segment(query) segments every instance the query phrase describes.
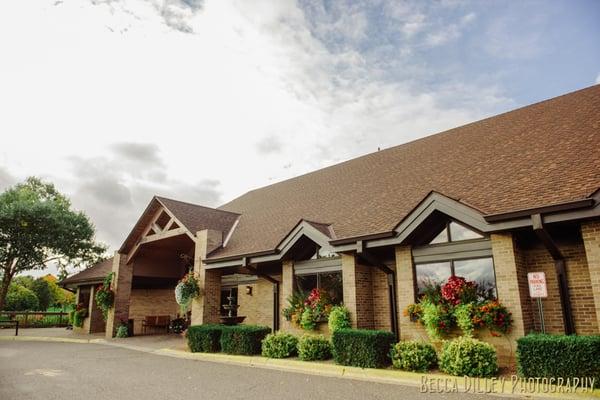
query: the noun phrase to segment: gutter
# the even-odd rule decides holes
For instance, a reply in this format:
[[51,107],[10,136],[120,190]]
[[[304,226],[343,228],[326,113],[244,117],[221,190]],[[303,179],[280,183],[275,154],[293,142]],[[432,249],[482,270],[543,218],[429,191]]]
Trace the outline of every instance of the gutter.
[[559,203],[553,205],[540,207],[523,209],[507,212],[493,214],[489,214],[483,217],[486,222],[497,222],[526,217],[530,217],[536,214],[543,214],[567,211],[593,207],[596,201],[592,198],[587,198],[574,201]]

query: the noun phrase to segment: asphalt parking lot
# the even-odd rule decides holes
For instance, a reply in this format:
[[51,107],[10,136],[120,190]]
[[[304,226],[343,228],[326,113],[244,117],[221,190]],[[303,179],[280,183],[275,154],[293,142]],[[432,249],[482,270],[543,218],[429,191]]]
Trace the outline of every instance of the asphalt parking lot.
[[160,400],[217,399],[273,400],[290,399],[345,399],[452,399],[473,400],[493,397],[483,395],[463,394],[420,393],[417,387],[366,382],[225,364],[160,356],[127,349],[95,344],[32,342],[0,342],[0,400],[23,399],[85,399],[92,400],[127,399]]

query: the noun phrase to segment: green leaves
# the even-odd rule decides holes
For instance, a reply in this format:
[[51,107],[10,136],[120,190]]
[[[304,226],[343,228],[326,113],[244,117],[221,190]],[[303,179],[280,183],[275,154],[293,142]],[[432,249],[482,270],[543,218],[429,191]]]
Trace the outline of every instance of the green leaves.
[[52,184],[44,182],[37,178],[28,178],[25,182],[10,188],[0,195],[0,266],[11,275],[27,270],[45,268],[45,264],[50,261],[56,261],[63,267],[69,264],[76,266],[98,262],[106,248],[94,241],[94,226],[83,212],[72,210],[70,202],[66,197],[58,192]]
[[392,348],[391,357],[394,368],[417,372],[426,372],[436,366],[437,362],[437,355],[433,346],[427,342],[415,340],[413,341],[402,341],[398,343]]
[[520,376],[528,378],[565,378],[584,377],[595,378],[596,386],[600,380],[600,336],[551,335],[533,334],[517,339],[517,371]]
[[494,348],[491,344],[463,336],[444,343],[439,362],[440,369],[448,374],[458,376],[481,377],[490,377],[495,375],[498,370],[497,356]]
[[267,335],[262,342],[262,354],[264,357],[275,358],[285,358],[290,357],[296,354],[297,350],[298,339],[290,333],[278,332]]
[[350,329],[341,329],[332,333],[332,342],[333,354],[335,362],[342,365],[356,366],[364,368],[379,368],[389,364],[389,357],[390,349],[395,340],[394,334],[388,331],[376,330]]

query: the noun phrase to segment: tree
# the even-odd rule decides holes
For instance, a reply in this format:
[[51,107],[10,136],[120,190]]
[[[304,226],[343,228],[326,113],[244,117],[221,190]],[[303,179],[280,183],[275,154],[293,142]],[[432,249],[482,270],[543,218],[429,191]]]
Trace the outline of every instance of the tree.
[[57,278],[51,274],[47,274],[42,278],[47,281],[50,290],[52,294],[53,300],[53,305],[60,307],[64,307],[74,303],[75,299],[74,293],[67,290],[58,286],[57,282]]
[[51,262],[55,262],[61,270],[65,270],[67,265],[80,266],[91,265],[101,260],[106,248],[94,240],[94,226],[83,212],[73,210],[69,200],[57,191],[53,185],[31,176],[24,182],[11,187],[0,195],[0,268],[3,274],[0,286],[0,309],[4,308],[7,292],[13,277],[23,271],[44,269]]
[[40,311],[46,311],[50,305],[54,304],[54,298],[49,286],[48,282],[42,278],[37,278],[33,283],[30,290],[32,290],[38,299]]
[[11,284],[6,297],[6,302],[5,309],[10,311],[14,311],[37,310],[39,307],[39,303],[37,298],[33,291],[23,286],[15,284]]

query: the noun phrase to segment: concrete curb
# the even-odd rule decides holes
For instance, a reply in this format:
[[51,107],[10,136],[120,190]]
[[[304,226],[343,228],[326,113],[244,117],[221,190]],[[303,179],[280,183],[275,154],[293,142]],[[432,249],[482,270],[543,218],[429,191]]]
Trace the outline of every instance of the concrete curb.
[[[0,341],[33,341],[90,344],[98,344],[111,346],[163,356],[200,361],[222,363],[292,372],[313,375],[332,377],[406,386],[421,387],[423,377],[442,383],[452,381],[459,393],[474,393],[517,398],[584,399],[600,399],[600,389],[589,393],[511,393],[511,380],[506,380],[504,392],[498,388],[494,390],[474,390],[475,384],[480,388],[491,388],[493,379],[481,379],[471,382],[471,390],[466,390],[467,381],[463,378],[457,378],[446,375],[433,373],[424,374],[388,369],[366,369],[338,365],[329,363],[300,361],[295,359],[271,359],[259,356],[246,356],[217,353],[192,353],[187,351],[168,348],[156,349],[103,339],[78,339],[74,338],[19,336],[0,336]],[[495,380],[498,387],[498,380]]]

